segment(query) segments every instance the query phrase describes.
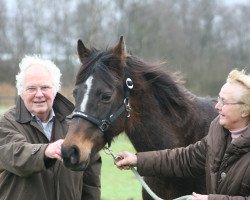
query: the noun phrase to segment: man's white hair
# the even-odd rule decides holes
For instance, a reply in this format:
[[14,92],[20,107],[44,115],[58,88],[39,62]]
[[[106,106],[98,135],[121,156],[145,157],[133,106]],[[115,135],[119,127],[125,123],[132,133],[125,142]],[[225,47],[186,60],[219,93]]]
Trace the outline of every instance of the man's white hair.
[[21,95],[23,91],[24,81],[24,76],[26,69],[30,67],[32,65],[39,65],[45,67],[51,75],[52,79],[53,88],[55,92],[55,93],[59,91],[60,91],[61,85],[61,80],[60,82],[61,74],[60,70],[52,61],[44,59],[43,59],[37,55],[31,55],[33,56],[27,55],[20,61],[19,66],[20,71],[16,76],[16,86],[18,95]]

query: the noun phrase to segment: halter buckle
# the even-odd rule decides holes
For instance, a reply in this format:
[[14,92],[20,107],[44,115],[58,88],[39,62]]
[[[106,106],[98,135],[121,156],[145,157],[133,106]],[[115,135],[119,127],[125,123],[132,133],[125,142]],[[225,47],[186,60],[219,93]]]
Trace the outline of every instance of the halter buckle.
[[111,123],[107,120],[102,120],[102,124],[99,125],[100,130],[103,132],[104,132],[109,128],[110,124]]
[[125,108],[128,114],[127,115],[128,119],[130,116],[131,107],[129,102],[129,98],[125,98],[124,101]]

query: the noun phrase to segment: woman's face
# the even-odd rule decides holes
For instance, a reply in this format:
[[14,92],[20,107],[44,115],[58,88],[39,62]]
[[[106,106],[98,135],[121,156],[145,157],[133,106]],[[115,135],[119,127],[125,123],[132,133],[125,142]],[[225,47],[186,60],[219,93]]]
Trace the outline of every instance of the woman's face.
[[237,83],[227,83],[222,86],[220,93],[219,92],[218,102],[215,106],[215,107],[219,113],[219,117],[220,117],[219,123],[225,128],[231,131],[236,131],[247,126],[249,122],[248,121],[249,117],[243,117],[241,109],[242,103],[240,100],[241,96],[245,91],[246,89],[241,85]]

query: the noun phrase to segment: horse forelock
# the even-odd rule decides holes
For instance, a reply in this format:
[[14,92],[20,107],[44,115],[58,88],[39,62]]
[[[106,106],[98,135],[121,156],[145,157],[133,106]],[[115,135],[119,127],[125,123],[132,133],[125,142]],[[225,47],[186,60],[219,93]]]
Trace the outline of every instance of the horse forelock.
[[81,83],[85,81],[90,75],[93,71],[93,68],[92,67],[95,62],[98,58],[97,54],[98,55],[99,55],[98,50],[97,50],[93,48],[92,50],[91,48],[91,52],[89,56],[85,59],[84,64],[83,62],[76,76],[76,85]]
[[85,61],[82,65],[77,74],[76,79],[76,85],[77,85],[87,80],[88,77],[94,73],[102,79],[103,81],[109,85],[111,85],[114,81],[115,78],[118,79],[120,78],[118,77],[113,75],[112,76],[110,72],[113,70],[114,72],[115,67],[109,66],[109,62],[113,60],[115,60],[114,59],[111,52],[107,50],[108,51],[101,51],[94,49],[91,52],[90,56]]

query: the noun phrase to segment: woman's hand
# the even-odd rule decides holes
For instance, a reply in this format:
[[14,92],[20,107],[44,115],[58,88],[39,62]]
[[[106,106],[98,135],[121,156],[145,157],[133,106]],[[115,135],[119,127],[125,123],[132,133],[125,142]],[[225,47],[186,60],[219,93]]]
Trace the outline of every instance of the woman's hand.
[[137,157],[136,155],[129,152],[121,152],[117,154],[118,159],[115,161],[115,165],[120,169],[131,169],[129,168],[133,167],[137,165]]
[[194,192],[192,193],[193,197],[192,199],[195,200],[208,200],[208,195],[204,195],[198,194]]

